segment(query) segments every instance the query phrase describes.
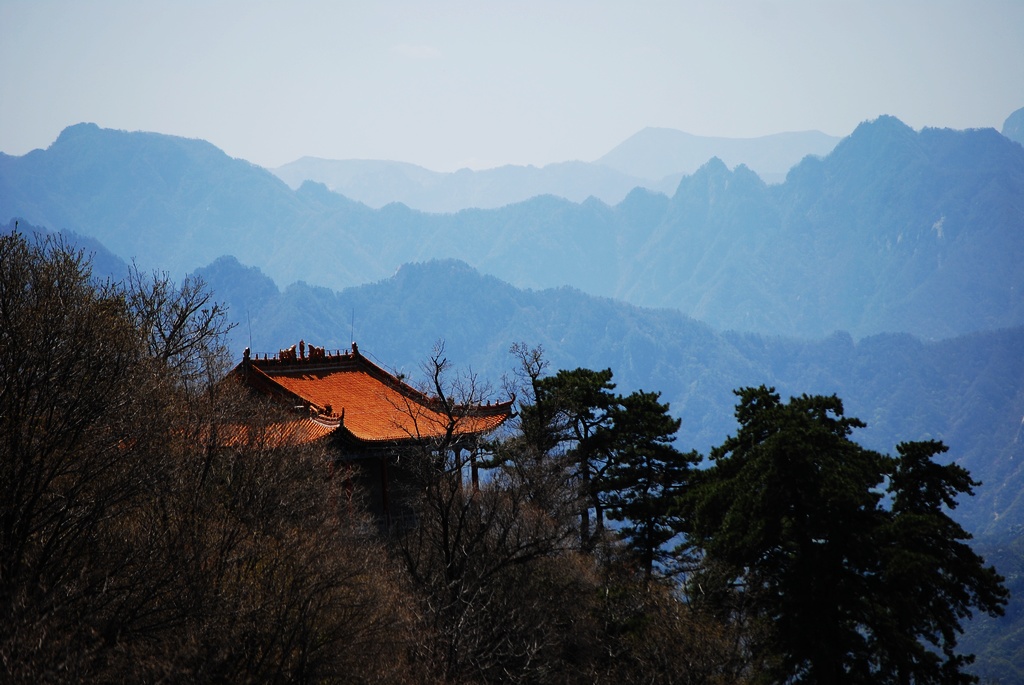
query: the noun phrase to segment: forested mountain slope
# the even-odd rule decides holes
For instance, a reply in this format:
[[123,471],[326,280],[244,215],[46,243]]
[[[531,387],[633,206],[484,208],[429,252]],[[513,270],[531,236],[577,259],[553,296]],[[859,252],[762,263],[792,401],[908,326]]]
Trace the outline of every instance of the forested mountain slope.
[[899,441],[936,438],[950,444],[949,458],[959,461],[985,484],[957,515],[975,532],[1006,532],[1024,523],[1024,437],[1021,433],[1024,402],[1024,327],[928,343],[907,334],[883,334],[856,341],[845,333],[809,341],[753,334],[722,333],[675,311],[642,308],[564,288],[538,291],[519,289],[457,261],[445,260],[403,266],[392,278],[338,292],[298,282],[282,290],[258,270],[226,257],[197,272],[231,305],[231,317],[242,324],[233,332],[236,351],[250,345],[254,353],[273,353],[303,339],[309,344],[344,350],[355,337],[364,352],[411,379],[417,377],[435,342],[444,340],[450,360],[477,374],[500,392],[502,375],[512,372],[515,363],[507,349],[516,342],[543,346],[552,368],[612,368],[619,391],[657,390],[681,419],[680,448],[706,451],[735,430],[733,390],[743,386],[775,385],[783,396],[837,393],[846,403],[847,413],[868,423],[857,439],[875,449],[891,453]]

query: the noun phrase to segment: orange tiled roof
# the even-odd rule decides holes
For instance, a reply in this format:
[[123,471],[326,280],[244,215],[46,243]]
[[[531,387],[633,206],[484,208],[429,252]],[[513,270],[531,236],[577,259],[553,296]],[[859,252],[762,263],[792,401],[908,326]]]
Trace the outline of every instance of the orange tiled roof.
[[[432,439],[444,436],[449,426],[448,416],[440,410],[436,401],[414,389],[368,360],[353,345],[353,351],[329,356],[319,347],[315,358],[282,354],[283,359],[246,359],[234,372],[243,374],[248,384],[300,406],[309,406],[325,425],[338,424],[353,437],[364,442],[399,441]],[[459,407],[455,413],[454,434],[458,436],[484,433],[500,426],[511,414],[511,402]]]
[[231,425],[218,427],[219,438],[218,445],[225,447],[237,447],[250,444],[262,445],[271,448],[309,444],[325,437],[335,431],[339,425],[339,421],[304,417],[289,421],[276,422],[263,426],[247,426]]

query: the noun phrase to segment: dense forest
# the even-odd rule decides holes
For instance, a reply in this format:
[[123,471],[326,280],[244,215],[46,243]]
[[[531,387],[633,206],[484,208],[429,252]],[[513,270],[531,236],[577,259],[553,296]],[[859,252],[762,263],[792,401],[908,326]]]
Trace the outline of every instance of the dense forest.
[[[855,433],[863,427],[837,396],[802,394],[785,400],[771,387],[736,388],[734,434],[704,454],[674,445],[680,423],[656,390],[618,393],[613,369],[552,369],[540,346],[516,343],[507,383],[518,398],[518,421],[486,445],[488,473],[477,488],[463,483],[460,453],[442,440],[424,445],[416,461],[415,525],[385,530],[360,513],[344,483],[329,476],[330,452],[268,439],[279,412],[225,382],[227,316],[199,277],[180,282],[132,269],[124,281],[95,280],[86,256],[55,238],[29,239],[17,233],[0,237],[0,442],[0,601],[6,620],[0,630],[0,661],[8,679],[21,682],[114,681],[278,682],[971,683],[971,657],[958,651],[959,630],[971,614],[999,616],[1008,602],[1004,579],[973,548],[950,512],[979,485],[963,467],[938,460],[947,447],[936,439],[900,443],[888,454],[861,446]],[[453,367],[440,346],[424,362],[424,373],[448,395],[469,401],[486,400],[487,385]]]

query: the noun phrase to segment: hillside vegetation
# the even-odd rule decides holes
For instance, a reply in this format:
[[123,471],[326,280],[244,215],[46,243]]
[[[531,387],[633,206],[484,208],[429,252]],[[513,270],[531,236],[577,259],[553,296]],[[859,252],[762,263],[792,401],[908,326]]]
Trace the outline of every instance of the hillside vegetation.
[[[935,440],[902,442],[891,456],[863,448],[852,435],[863,423],[846,415],[839,397],[802,395],[787,401],[765,386],[737,390],[738,433],[710,451],[710,466],[698,471],[703,455],[673,446],[679,423],[657,391],[618,392],[610,369],[551,370],[541,348],[513,345],[518,422],[467,453],[454,430],[460,411],[493,395],[473,374],[453,371],[442,344],[434,347],[422,369],[450,426],[436,440],[420,439],[400,456],[411,480],[406,496],[413,522],[396,527],[363,515],[357,486],[344,476],[332,444],[293,444],[275,426],[284,413],[224,377],[223,336],[231,325],[199,277],[179,284],[132,269],[126,282],[98,281],[84,255],[57,238],[0,235],[0,440],[0,611],[0,671],[12,682],[187,681],[191,682],[710,683],[970,683],[973,657],[957,649],[962,622],[972,611],[999,618],[1008,600],[1003,578],[967,544],[971,537],[948,513],[978,485],[963,467],[935,462],[946,447]],[[463,481],[469,460],[488,477]]]
[[382,364],[412,376],[437,340],[444,340],[450,355],[496,386],[510,367],[509,347],[519,341],[541,345],[555,367],[613,368],[620,390],[659,390],[682,422],[678,438],[685,447],[706,450],[735,430],[732,413],[734,387],[766,384],[795,396],[805,392],[843,396],[849,411],[868,422],[861,439],[872,448],[884,450],[903,440],[939,439],[951,446],[950,458],[965,466],[986,485],[957,514],[973,532],[1009,532],[1024,523],[1021,420],[1024,410],[1024,327],[930,342],[904,334],[882,334],[857,341],[845,333],[809,340],[719,331],[674,311],[645,309],[565,288],[545,291],[521,290],[453,260],[406,265],[390,279],[338,292],[298,283],[281,290],[258,270],[224,258],[197,272],[227,302],[231,319],[242,324],[231,333],[236,359],[247,345],[255,352],[273,352],[300,339],[335,349],[346,349],[353,338]]

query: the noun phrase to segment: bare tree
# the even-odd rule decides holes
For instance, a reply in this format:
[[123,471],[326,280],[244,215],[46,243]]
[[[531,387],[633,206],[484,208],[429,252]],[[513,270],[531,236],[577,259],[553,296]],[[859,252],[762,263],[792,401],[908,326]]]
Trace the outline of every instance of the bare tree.
[[386,564],[387,554],[348,508],[341,507],[341,484],[327,477],[328,455],[323,447],[299,447],[281,441],[279,417],[268,407],[252,416],[246,400],[248,417],[224,417],[223,431],[245,429],[229,449],[216,450],[208,467],[204,459],[184,460],[178,474],[179,505],[186,515],[179,516],[170,553],[178,555],[174,567],[186,570],[181,580],[182,595],[193,605],[170,663],[172,673],[198,679],[237,682],[279,682],[340,680],[370,682],[402,673],[410,620],[403,597]]
[[130,288],[94,284],[86,257],[54,238],[29,240],[14,234],[0,237],[0,616],[0,680],[7,682],[107,682],[192,681],[261,682],[344,680],[353,683],[403,679],[409,620],[406,599],[388,569],[384,552],[347,516],[337,517],[335,482],[328,479],[324,454],[289,444],[275,428],[278,418],[225,383],[207,383],[220,342],[215,310],[199,306],[210,298],[193,283],[181,292],[158,282],[151,291],[167,295],[132,305]]
[[[562,656],[568,643],[570,616],[580,606],[566,602],[564,598],[580,596],[586,575],[570,550],[571,531],[540,508],[512,470],[495,469],[476,483],[464,481],[465,454],[491,453],[501,446],[482,442],[467,443],[457,429],[469,409],[484,399],[482,387],[472,375],[454,376],[440,344],[424,367],[428,387],[438,399],[438,407],[450,425],[432,440],[421,442],[422,452],[417,461],[417,525],[398,538],[396,548],[423,614],[423,630],[418,652],[434,677],[448,681],[567,682],[571,672]],[[566,608],[566,613],[551,610],[558,605]]]
[[176,377],[184,381],[187,387],[206,387],[220,378],[225,370],[223,361],[226,356],[224,344],[225,337],[236,324],[228,321],[225,306],[214,301],[213,294],[199,275],[186,276],[180,285],[176,284],[167,272],[143,273],[134,265],[124,286],[125,298],[138,330],[143,334],[150,356],[166,363]]
[[122,544],[116,522],[131,518],[159,478],[162,463],[147,459],[166,438],[164,381],[149,362],[116,288],[94,286],[85,257],[56,238],[38,238],[34,243],[17,234],[0,237],[0,505],[0,611],[6,618],[0,629],[0,660],[11,675],[32,679],[72,678],[89,673],[105,646],[115,639],[118,628],[111,620],[123,603],[139,600],[140,587],[132,586],[110,593],[112,569],[136,565],[139,553]]

